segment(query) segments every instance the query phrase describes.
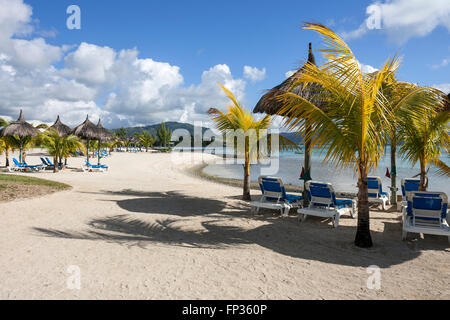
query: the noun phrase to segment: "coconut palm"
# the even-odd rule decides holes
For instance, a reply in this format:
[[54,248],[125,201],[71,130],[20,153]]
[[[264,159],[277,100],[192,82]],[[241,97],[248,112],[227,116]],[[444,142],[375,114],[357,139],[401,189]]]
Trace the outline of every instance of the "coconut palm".
[[[220,84],[219,84],[226,95],[231,100],[232,105],[228,107],[228,112],[226,113],[214,108],[209,110],[208,114],[212,116],[212,120],[216,123],[217,127],[225,137],[230,131],[235,132],[240,131],[245,137],[243,146],[241,147],[237,144],[233,143],[233,147],[237,150],[238,155],[243,157],[244,161],[244,172],[243,195],[243,200],[251,200],[250,191],[250,162],[261,158],[267,152],[271,152],[270,147],[267,151],[260,142],[264,138],[271,138],[267,134],[267,129],[269,129],[271,122],[271,116],[267,115],[261,120],[256,120],[252,113],[244,108],[237,100],[232,92]],[[287,139],[280,136],[280,146],[285,147],[298,148],[295,144]]]
[[162,123],[161,123],[160,127],[157,131],[157,133],[159,140],[160,145],[166,148],[167,146],[171,141],[172,135],[172,131],[167,129],[164,122]]
[[435,110],[428,110],[423,117],[411,119],[403,122],[400,131],[404,141],[399,151],[414,165],[420,163],[420,190],[423,191],[427,189],[428,185],[427,173],[431,165],[435,165],[440,173],[450,176],[450,167],[440,159],[443,152],[448,153],[450,142],[449,129],[450,111],[437,106]]
[[[421,106],[427,109],[433,109],[434,105],[438,104],[442,97],[442,93],[435,89],[426,87],[421,87],[410,83],[397,81],[394,76],[386,80],[382,87],[383,93],[387,100],[387,105],[390,111],[390,118],[391,126],[384,130],[390,142],[391,174],[391,204],[397,204],[397,170],[396,166],[397,148],[401,140],[400,128],[401,124],[409,121],[409,114],[412,108],[416,106]],[[375,73],[371,75],[377,75]]]
[[[12,147],[10,143],[9,142],[9,137],[0,137],[0,153],[1,155],[4,151],[5,153],[5,157],[6,167],[10,166],[9,165],[9,153],[12,151]],[[1,118],[0,119],[0,127],[5,127],[9,125],[11,123]]]
[[[312,146],[320,149],[326,152],[325,161],[333,163],[337,166],[352,166],[358,174],[358,224],[355,244],[360,247],[371,247],[373,244],[370,232],[370,216],[368,198],[368,172],[377,165],[383,154],[387,139],[382,133],[391,127],[391,113],[388,107],[387,100],[382,91],[383,84],[393,77],[399,66],[399,59],[395,57],[388,60],[380,70],[373,76],[366,75],[361,71],[361,67],[352,51],[342,39],[330,29],[320,24],[306,23],[303,28],[316,31],[323,36],[326,48],[320,50],[327,61],[321,68],[306,63],[303,74],[299,74],[293,85],[297,86],[301,85],[316,84],[323,88],[323,92],[316,92],[320,96],[318,100],[325,101],[320,108],[313,103],[292,92],[282,94],[279,99],[283,101],[284,105],[279,114],[284,117],[286,126],[310,139]],[[418,114],[411,114],[411,118],[420,116]]]
[[145,131],[145,130],[138,134],[137,133],[137,138],[138,138],[142,146],[145,147],[146,151],[147,153],[149,148],[150,147],[154,145],[155,139],[153,135],[148,131]]
[[51,156],[53,157],[54,169],[55,174],[58,170],[58,163],[60,163],[60,159],[67,158],[71,157],[77,150],[83,151],[84,153],[85,149],[84,145],[79,138],[73,135],[64,136],[62,137],[55,129],[51,129],[42,134],[42,146],[46,148]]

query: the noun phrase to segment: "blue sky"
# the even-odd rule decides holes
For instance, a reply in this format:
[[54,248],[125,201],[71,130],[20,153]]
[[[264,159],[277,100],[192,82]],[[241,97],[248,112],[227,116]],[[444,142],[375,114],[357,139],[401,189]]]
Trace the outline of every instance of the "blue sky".
[[[322,46],[320,39],[314,32],[300,29],[305,21],[320,22],[343,34],[361,63],[367,66],[377,68],[389,57],[397,53],[403,57],[403,64],[399,72],[400,79],[450,91],[450,80],[448,76],[450,68],[450,12],[447,0],[404,0],[382,1],[379,7],[383,9],[381,30],[365,30],[366,8],[375,2],[358,0],[334,1],[236,1],[195,0],[189,1],[154,1],[132,0],[123,1],[0,0],[4,5],[0,7],[0,23],[13,25],[10,38],[31,41],[43,38],[33,56],[41,58],[35,63],[14,57],[17,52],[11,43],[0,44],[0,53],[4,52],[4,71],[14,67],[14,77],[22,76],[20,89],[30,98],[15,98],[8,89],[8,96],[0,100],[0,115],[15,117],[19,106],[25,109],[31,119],[50,122],[57,113],[73,125],[82,120],[82,114],[89,113],[95,118],[102,117],[108,127],[153,123],[164,120],[187,121],[206,120],[204,111],[211,107],[225,107],[226,100],[215,86],[215,81],[226,81],[248,108],[253,108],[265,89],[269,89],[284,80],[288,71],[298,68],[306,59],[308,42],[312,42],[315,49]],[[68,30],[66,26],[66,8],[73,3],[81,8],[81,30]],[[16,13],[18,19],[4,18],[9,7],[13,18]],[[24,8],[32,8],[32,13],[19,13]],[[127,73],[127,64],[134,67],[133,72]],[[96,65],[105,62],[104,66],[97,70]],[[34,69],[40,76],[31,75]],[[49,55],[47,60],[40,55]],[[88,79],[87,74],[97,80]],[[246,65],[249,72],[243,72]],[[80,91],[80,98],[74,97]],[[38,87],[44,83],[47,87]]]

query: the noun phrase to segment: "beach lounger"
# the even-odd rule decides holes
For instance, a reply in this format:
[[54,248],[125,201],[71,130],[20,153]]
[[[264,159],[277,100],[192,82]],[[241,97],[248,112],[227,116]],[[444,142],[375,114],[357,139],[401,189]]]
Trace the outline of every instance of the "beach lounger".
[[432,192],[425,192],[415,191],[408,198],[408,206],[403,208],[403,230],[402,239],[406,240],[408,233],[419,233],[426,234],[447,236],[450,244],[450,229],[447,218],[448,216],[448,199],[446,193]]
[[311,205],[307,208],[298,209],[299,216],[299,220],[305,221],[308,215],[326,218],[331,218],[333,222],[333,227],[338,228],[340,216],[344,214],[350,214],[352,218],[356,218],[357,211],[356,200],[346,199],[337,199],[333,188],[331,184],[312,181],[306,182],[306,191]]
[[288,217],[289,211],[293,208],[297,208],[301,206],[303,201],[303,196],[297,195],[287,194],[283,183],[280,178],[274,177],[263,176],[259,178],[259,183],[262,194],[260,201],[255,201],[250,203],[252,210],[251,208],[253,214],[257,214],[261,208],[280,210],[282,217]]
[[411,178],[412,179],[402,179],[401,183],[402,197],[402,201],[398,203],[398,210],[401,211],[405,208],[407,207],[408,197],[413,193],[411,192],[419,191],[420,184],[420,180]]
[[90,164],[88,160],[87,159],[85,165],[82,165],[82,169],[84,172],[91,171],[99,171],[101,172],[108,171],[109,167],[105,165],[94,165]]
[[42,164],[38,165],[28,165],[24,159],[23,164],[24,166],[28,168],[33,169],[37,171],[44,170],[45,168]]
[[18,159],[13,158],[13,163],[14,165],[7,168],[9,172],[26,171],[27,169],[24,165],[19,163],[20,162],[16,160]]
[[[15,166],[15,167],[12,168],[13,171],[24,171],[31,170],[38,171],[45,167],[42,166],[42,165],[35,166],[31,166],[25,163],[25,162],[21,164],[16,158],[13,158],[13,162]],[[9,171],[11,171],[10,169]]]
[[383,210],[386,210],[386,205],[390,205],[390,194],[386,192],[383,192],[382,187],[382,182],[380,177],[368,177],[368,190],[369,202],[371,203],[375,202],[376,203],[381,203],[382,205]]

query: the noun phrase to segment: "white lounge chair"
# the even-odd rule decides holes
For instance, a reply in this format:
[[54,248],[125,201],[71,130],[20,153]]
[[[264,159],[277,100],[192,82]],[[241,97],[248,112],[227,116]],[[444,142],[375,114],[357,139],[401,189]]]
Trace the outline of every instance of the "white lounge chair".
[[383,192],[381,177],[368,177],[368,193],[369,199],[367,200],[371,203],[375,202],[376,203],[381,203],[382,205],[383,210],[386,210],[386,206],[391,204],[390,203],[390,194],[386,192]]
[[288,217],[289,211],[293,208],[297,208],[302,206],[303,198],[302,196],[298,195],[287,194],[283,183],[281,179],[276,177],[263,176],[259,178],[259,184],[262,192],[262,196],[260,201],[255,201],[250,203],[252,210],[251,208],[253,214],[257,214],[261,208],[280,210],[282,217]]
[[309,199],[311,205],[307,208],[298,209],[299,216],[299,220],[305,221],[308,215],[327,218],[331,218],[333,222],[333,227],[336,228],[339,226],[339,220],[341,215],[346,214],[350,214],[352,218],[356,218],[357,211],[356,200],[346,199],[337,199],[332,185],[328,183],[310,181],[306,183],[306,189]]
[[414,179],[410,178],[412,179],[402,179],[401,183],[402,197],[402,201],[398,203],[397,209],[400,211],[407,207],[408,202],[408,198],[411,194],[412,192],[419,191],[420,184],[420,180],[418,179]]
[[448,199],[446,193],[432,192],[419,192],[413,192],[408,199],[407,207],[403,207],[403,230],[402,239],[406,240],[408,233],[419,233],[426,234],[447,236],[450,243],[450,228],[447,220],[448,208]]

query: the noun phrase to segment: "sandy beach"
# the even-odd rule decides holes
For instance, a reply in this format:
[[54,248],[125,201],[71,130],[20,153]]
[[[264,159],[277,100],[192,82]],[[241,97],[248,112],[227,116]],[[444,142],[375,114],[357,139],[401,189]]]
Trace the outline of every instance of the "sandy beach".
[[[256,217],[250,216],[249,204],[240,200],[241,189],[196,177],[191,173],[193,165],[172,163],[170,154],[150,153],[115,153],[103,161],[112,169],[106,173],[86,173],[69,170],[55,174],[47,172],[30,175],[69,184],[72,190],[30,199],[0,203],[0,299],[7,299],[423,299],[450,299],[450,247],[447,238],[427,235],[423,238],[410,235],[407,242],[401,242],[401,213],[372,210],[372,234],[375,245],[372,249],[359,249],[353,245],[357,220],[343,217],[339,229],[332,229],[330,221],[310,217],[304,224],[299,224],[293,211],[291,217],[283,219],[268,212]],[[381,267],[381,290],[367,289],[368,267],[373,265]],[[81,290],[68,289],[69,266],[77,266],[81,273]],[[70,167],[80,167],[83,158],[69,159]],[[30,164],[39,162],[35,154],[26,158]],[[208,161],[214,161],[214,156],[209,156]],[[256,199],[259,192],[253,191]]]

